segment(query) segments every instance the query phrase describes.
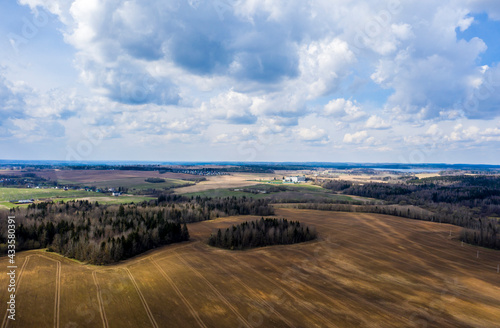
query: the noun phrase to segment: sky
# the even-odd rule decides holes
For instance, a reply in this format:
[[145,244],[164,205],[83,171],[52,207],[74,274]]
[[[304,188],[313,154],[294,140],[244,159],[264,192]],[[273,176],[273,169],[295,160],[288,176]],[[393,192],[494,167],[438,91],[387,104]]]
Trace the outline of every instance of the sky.
[[372,1],[350,0],[137,0],[19,0],[0,3],[0,159],[89,161],[96,160],[182,161],[276,161],[430,163],[467,163],[500,164],[500,2],[495,0],[394,0]]

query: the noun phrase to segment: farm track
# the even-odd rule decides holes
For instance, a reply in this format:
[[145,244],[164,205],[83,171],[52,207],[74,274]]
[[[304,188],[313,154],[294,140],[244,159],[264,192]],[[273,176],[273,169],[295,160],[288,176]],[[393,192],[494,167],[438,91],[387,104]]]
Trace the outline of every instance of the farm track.
[[198,315],[198,314],[189,302],[180,291],[173,281],[167,274],[159,265],[153,257],[149,257],[151,261],[161,274],[168,282],[175,291],[176,293],[181,299],[185,305],[188,309],[190,313],[199,325],[199,326],[203,328],[207,328],[207,327]]
[[54,315],[54,326],[55,328],[59,328],[60,324],[60,307],[61,275],[61,261],[42,255],[37,255],[41,257],[48,259],[57,263],[56,282],[55,294]]
[[231,304],[215,287],[211,282],[203,276],[200,272],[193,268],[193,266],[186,261],[182,256],[178,255],[177,258],[183,263],[200,278],[206,283],[206,284],[218,297],[239,319],[246,327],[251,328],[253,327],[248,323],[248,322]]
[[[309,284],[307,284],[302,281],[296,279],[297,283],[301,285],[303,288],[312,290],[315,293],[321,296],[329,301],[333,305],[337,307],[342,303],[335,299],[331,296],[324,293],[317,288]],[[362,304],[364,304],[365,311],[370,312],[371,308],[376,307],[379,311],[387,313],[387,310],[373,303],[367,301],[358,295],[353,295],[351,292],[351,296],[357,301]],[[262,258],[261,260],[266,263],[271,267],[278,272],[280,271],[280,268],[275,265],[266,259]],[[345,295],[349,293],[346,288],[341,288]],[[369,322],[365,321],[364,324],[369,326]],[[404,324],[402,321],[397,324]],[[344,311],[348,309],[344,307]]]
[[308,303],[303,302],[295,295],[288,291],[288,289],[282,283],[280,284],[276,283],[276,282],[246,263],[242,262],[238,263],[243,266],[249,270],[253,272],[258,276],[265,280],[266,280],[289,296],[296,304],[300,304],[311,313],[322,321],[327,324],[328,327],[338,327],[334,323],[329,320],[316,310],[313,306]]
[[[24,262],[19,273],[19,275],[16,282],[16,290],[14,294],[16,296],[19,289],[21,284],[21,280],[23,276],[23,273],[25,268],[28,263],[31,256],[30,255],[26,256],[26,257]],[[6,328],[8,326],[8,322],[10,321],[7,320],[8,314],[7,310],[6,312],[2,323],[2,328]]]
[[97,289],[98,306],[99,308],[100,313],[104,328],[108,328],[109,327],[108,320],[105,313],[103,301],[101,293],[101,288],[98,282],[97,273],[97,271],[93,271],[92,274],[94,283]]
[[136,290],[140,298],[145,310],[146,311],[149,318],[153,327],[157,328],[159,327],[155,320],[153,315],[144,297],[144,296],[140,290],[135,279],[132,274],[128,268],[125,268],[125,272],[126,271]]
[[[258,295],[259,294],[246,284],[240,279],[235,275],[226,269],[222,265],[218,268],[232,277],[231,278],[238,282],[239,285],[243,287],[257,299],[258,299],[259,303],[263,305],[268,308],[270,312],[276,315],[281,321],[285,323],[288,327],[295,328],[295,325],[287,319],[280,313],[268,302]],[[199,251],[195,254],[199,257],[203,258],[204,261],[209,262],[210,260],[207,256],[202,255],[206,251],[196,246],[197,251]],[[191,254],[190,257],[197,257]]]

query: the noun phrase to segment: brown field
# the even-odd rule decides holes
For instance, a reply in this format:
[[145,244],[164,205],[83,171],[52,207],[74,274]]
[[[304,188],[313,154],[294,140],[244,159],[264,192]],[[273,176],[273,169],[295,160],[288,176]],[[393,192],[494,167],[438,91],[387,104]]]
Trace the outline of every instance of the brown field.
[[242,187],[260,184],[263,183],[258,180],[267,180],[272,179],[278,175],[272,174],[263,174],[241,173],[231,173],[231,175],[215,176],[210,176],[206,177],[207,181],[203,181],[196,184],[196,185],[178,188],[174,191],[179,194],[197,192],[210,190],[222,188],[233,188]]
[[174,173],[168,172],[161,174],[157,171],[144,171],[122,170],[60,170],[48,169],[46,170],[29,171],[9,170],[0,170],[0,175],[21,175],[27,173],[33,173],[45,179],[56,180],[70,181],[74,183],[84,183],[101,182],[113,180],[132,178],[148,178],[153,177],[171,179],[190,179],[198,177],[190,174]]
[[[498,327],[500,320],[500,274],[496,272],[500,259],[500,252],[461,244],[455,239],[460,227],[373,214],[324,212],[280,208],[276,215],[316,226],[320,237],[317,241],[287,246],[278,246],[242,251],[227,251],[206,246],[205,241],[213,229],[250,219],[250,217],[232,217],[189,224],[192,241],[163,247],[117,265],[102,267],[83,265],[52,253],[33,251],[19,253],[16,258],[20,280],[18,288],[16,321],[8,321],[8,327],[321,327]],[[7,287],[0,289],[0,304],[7,304]],[[0,277],[0,286],[7,286],[7,277],[4,273]],[[1,258],[0,267],[7,268],[7,258]]]

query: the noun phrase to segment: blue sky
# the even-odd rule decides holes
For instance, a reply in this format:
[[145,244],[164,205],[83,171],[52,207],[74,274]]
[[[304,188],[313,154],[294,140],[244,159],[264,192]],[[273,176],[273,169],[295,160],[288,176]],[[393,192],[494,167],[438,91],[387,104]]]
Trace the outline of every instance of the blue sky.
[[406,1],[316,0],[312,1],[220,0],[127,1],[67,0],[21,0],[3,2],[0,6],[0,157],[4,159],[203,161],[339,161],[425,163],[500,163],[500,2],[491,0]]

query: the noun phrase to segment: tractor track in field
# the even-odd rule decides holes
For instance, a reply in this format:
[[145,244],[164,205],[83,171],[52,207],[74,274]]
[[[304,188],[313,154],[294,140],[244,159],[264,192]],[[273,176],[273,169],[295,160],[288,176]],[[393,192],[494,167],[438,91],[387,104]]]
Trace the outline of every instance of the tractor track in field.
[[[18,278],[16,282],[16,290],[14,294],[15,295],[17,295],[17,290],[18,292],[21,283],[22,275],[26,266],[28,263],[31,256],[31,255],[26,256],[26,257],[24,262],[19,273],[19,274]],[[8,325],[8,314],[7,309],[2,323],[2,328],[6,328]]]
[[244,317],[233,307],[221,293],[217,290],[215,286],[203,276],[200,272],[193,268],[191,264],[190,264],[180,255],[178,255],[178,259],[183,263],[192,271],[206,283],[206,284],[218,297],[240,320],[243,324],[249,328],[253,328],[252,327]]
[[59,328],[60,324],[60,305],[61,283],[61,261],[51,258],[50,257],[38,254],[39,257],[45,258],[49,260],[57,262],[56,283],[55,299],[54,310],[54,326],[55,328]]
[[[338,327],[320,313],[315,310],[314,307],[306,303],[300,301],[297,296],[296,296],[291,293],[283,286],[278,285],[276,282],[254,268],[243,261],[240,261],[239,264],[254,272],[259,276],[268,281],[280,290],[287,294],[291,299],[295,301],[295,303],[301,305],[325,323],[326,323],[328,327]],[[234,258],[234,255],[230,255],[236,263],[237,262]]]
[[168,282],[185,305],[193,317],[201,328],[208,328],[199,316],[198,314],[193,307],[181,292],[175,284],[174,282],[156,261],[153,257],[150,257],[151,262],[153,263],[163,277]]
[[155,328],[159,328],[158,324],[157,324],[151,311],[148,305],[144,296],[140,290],[135,279],[129,269],[130,268],[125,268],[124,270],[126,271],[136,290],[140,298],[144,308],[145,309],[153,327]]
[[[273,313],[289,327],[293,328],[296,326],[291,323],[291,322],[278,312],[276,310],[274,307],[261,297],[250,287],[246,284],[234,274],[230,272],[222,266],[218,267],[227,274],[229,275],[243,287],[248,291],[251,293],[260,300],[261,304],[262,304],[266,307]],[[205,251],[197,247],[197,249],[201,252],[197,252],[195,256],[197,255],[199,257],[205,259],[207,262],[211,260],[202,254]]]
[[105,311],[101,293],[101,288],[98,282],[97,273],[97,271],[93,271],[92,274],[95,286],[96,286],[97,290],[98,305],[103,323],[103,328],[108,328],[109,326]]

